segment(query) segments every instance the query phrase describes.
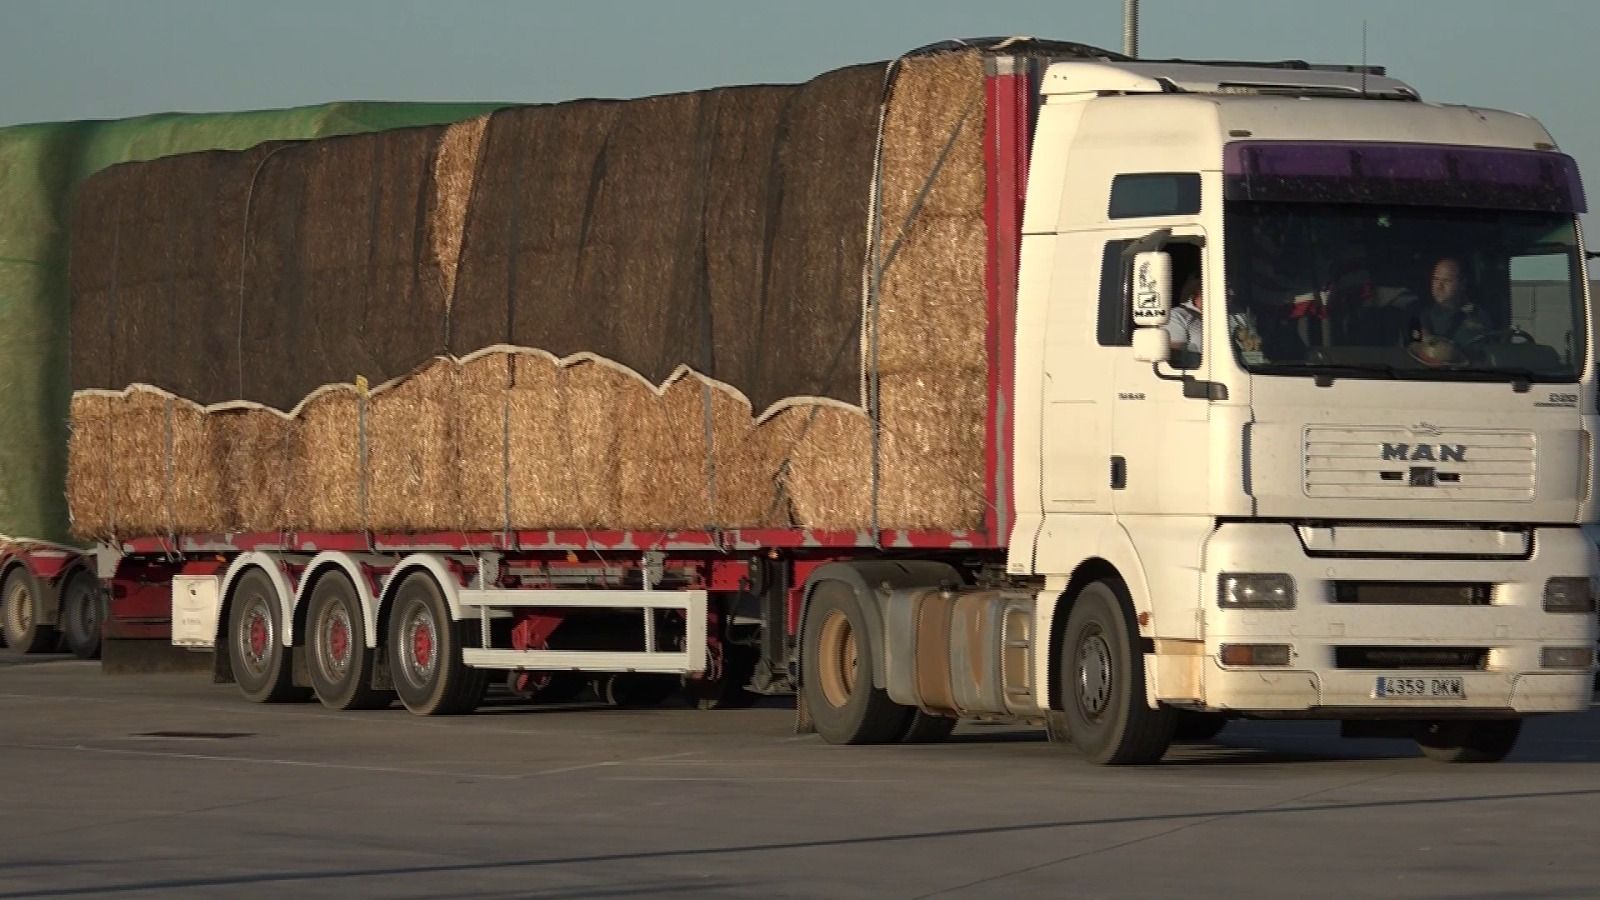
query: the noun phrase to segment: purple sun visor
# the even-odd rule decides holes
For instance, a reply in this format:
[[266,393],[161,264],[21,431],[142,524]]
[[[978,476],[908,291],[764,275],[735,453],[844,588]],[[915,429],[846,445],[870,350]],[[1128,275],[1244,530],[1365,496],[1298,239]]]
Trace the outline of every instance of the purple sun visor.
[[1365,203],[1578,213],[1588,211],[1577,166],[1572,158],[1559,152],[1449,145],[1358,142],[1243,141],[1226,144],[1224,152],[1224,199],[1269,202]]

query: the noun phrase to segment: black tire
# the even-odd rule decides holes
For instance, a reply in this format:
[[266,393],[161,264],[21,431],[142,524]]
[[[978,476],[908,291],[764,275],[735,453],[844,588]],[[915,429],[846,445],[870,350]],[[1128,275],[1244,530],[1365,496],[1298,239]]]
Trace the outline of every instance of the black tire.
[[62,587],[61,600],[61,627],[68,649],[78,658],[88,660],[98,658],[100,653],[105,606],[104,594],[98,581],[88,571],[80,570],[68,576]]
[[749,708],[759,702],[762,697],[745,689],[753,676],[761,654],[756,648],[742,644],[724,643],[723,677],[715,681],[693,680],[684,679],[682,686],[684,699],[687,705],[704,710]]
[[801,685],[816,732],[827,742],[835,744],[865,744],[898,742],[909,729],[914,710],[893,701],[885,691],[871,684],[875,656],[881,649],[872,645],[866,617],[851,587],[841,581],[821,581],[813,590],[802,630],[803,676]]
[[951,734],[958,723],[957,719],[951,717],[926,713],[919,709],[914,711],[906,730],[899,742],[908,744],[935,743],[943,741]]
[[413,714],[429,716],[466,714],[473,711],[486,695],[488,670],[468,668],[462,661],[462,625],[452,619],[443,595],[431,576],[424,572],[415,572],[407,577],[396,591],[390,613],[387,641],[392,679],[399,699]]
[[1495,719],[1485,720],[1446,721],[1426,723],[1420,727],[1416,740],[1423,754],[1433,760],[1446,763],[1489,763],[1501,761],[1512,751],[1519,737],[1522,726],[1522,719]]
[[594,688],[601,701],[611,706],[629,708],[645,708],[659,706],[679,688],[675,676],[625,673],[616,673],[596,679]]
[[1104,765],[1138,765],[1158,762],[1171,744],[1175,722],[1170,708],[1148,708],[1145,699],[1144,667],[1132,622],[1132,606],[1121,580],[1110,579],[1089,584],[1078,595],[1070,612],[1060,648],[1063,710],[1074,745],[1092,761]]
[[1184,710],[1177,710],[1174,715],[1175,723],[1173,743],[1202,743],[1212,740],[1227,726],[1229,720],[1224,714]]
[[55,649],[59,640],[56,630],[40,621],[41,592],[37,581],[30,572],[19,566],[8,574],[0,591],[0,617],[6,642],[10,648],[20,653],[31,654],[43,653]]
[[310,680],[317,698],[326,707],[339,710],[382,709],[392,705],[394,692],[374,690],[371,685],[379,651],[366,646],[364,614],[354,586],[342,572],[328,572],[318,579],[310,595],[306,621],[305,649]]
[[283,623],[278,593],[270,577],[259,568],[251,568],[242,574],[233,587],[229,608],[228,637],[229,662],[233,676],[243,696],[254,702],[299,702],[310,698],[311,690],[293,685],[289,650],[282,645]]

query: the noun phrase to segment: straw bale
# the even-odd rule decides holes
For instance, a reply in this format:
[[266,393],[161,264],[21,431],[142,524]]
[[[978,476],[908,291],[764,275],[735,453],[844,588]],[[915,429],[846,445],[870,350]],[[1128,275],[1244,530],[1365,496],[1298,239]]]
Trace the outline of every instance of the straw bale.
[[308,401],[299,413],[300,425],[292,434],[293,454],[290,500],[292,510],[291,523],[300,529],[318,531],[357,531],[363,527],[361,496],[363,474],[360,453],[360,399],[354,389],[335,389],[320,394]]
[[451,431],[453,466],[458,470],[458,505],[454,511],[455,526],[465,530],[501,530],[507,525],[505,489],[505,417],[509,386],[514,376],[515,359],[511,354],[497,352],[485,354],[460,364],[457,369],[451,403],[452,421]]
[[119,534],[166,534],[169,528],[166,485],[167,397],[153,392],[136,390],[112,402],[112,451],[110,456],[111,506],[115,516],[114,527]]
[[622,429],[618,437],[618,528],[689,529],[715,524],[709,487],[706,384],[698,378],[682,377],[670,384],[660,396],[648,389],[628,392],[616,412]]
[[986,261],[985,224],[981,217],[921,219],[886,274],[882,285],[877,321],[880,337],[878,343],[878,370],[880,377],[932,367],[961,369],[985,366],[986,303],[985,282]]
[[249,532],[269,532],[285,528],[291,520],[289,490],[300,419],[288,419],[268,409],[239,408],[218,411],[207,414],[207,429],[215,466],[220,474],[227,516],[226,530]]
[[819,396],[850,403],[860,403],[860,317],[862,282],[883,66],[870,64],[828,73],[804,85],[783,118],[774,196],[757,201],[776,204],[767,245],[770,259],[762,292],[756,299],[760,323],[748,339],[764,359],[761,377],[750,384],[729,380],[749,397],[758,415],[786,397]]
[[983,148],[984,119],[982,55],[976,52],[956,52],[909,58],[901,63],[893,83],[883,122],[882,209],[886,243],[891,243],[910,214],[942,154],[946,157],[921,205],[922,214],[935,217],[958,217],[982,213],[986,189]]
[[245,276],[242,333],[250,338],[241,347],[242,398],[287,410],[320,385],[347,382],[358,372],[375,384],[407,374],[443,350],[445,322],[440,280],[427,269],[423,221],[436,142],[445,130],[435,125],[324,139],[291,146],[262,163],[251,208],[250,249]]
[[106,395],[78,394],[70,402],[71,429],[68,444],[67,498],[72,536],[85,540],[111,540],[115,530],[114,485],[111,468],[116,410],[122,399]]
[[561,413],[553,436],[558,443],[558,457],[564,461],[563,482],[567,498],[566,509],[558,507],[559,523],[583,527],[620,527],[619,469],[621,455],[630,425],[619,418],[620,409],[638,407],[637,393],[653,391],[634,376],[610,365],[593,362],[580,362],[561,370],[558,407]]
[[710,304],[714,366],[704,367],[703,373],[734,386],[760,383],[769,359],[762,349],[764,329],[780,323],[766,321],[767,269],[781,209],[768,198],[784,185],[778,159],[782,123],[797,92],[791,87],[754,87],[712,92],[703,108],[709,155],[703,216],[706,293]]
[[462,472],[457,460],[453,429],[456,364],[452,359],[435,359],[396,384],[372,396],[368,406],[367,433],[368,528],[378,531],[422,531],[455,529],[459,524],[459,477]]
[[455,123],[446,127],[435,148],[429,191],[428,211],[424,222],[427,238],[427,255],[423,266],[436,270],[439,281],[439,293],[448,309],[454,290],[466,216],[472,195],[479,154],[490,117],[485,115]]
[[181,399],[172,399],[169,403],[170,450],[168,454],[168,498],[170,526],[175,533],[203,533],[229,530],[229,517],[226,512],[221,468],[215,465],[212,442],[208,433],[208,416],[199,406]]
[[722,527],[742,527],[785,526],[789,524],[788,501],[782,494],[779,467],[793,441],[786,433],[791,420],[776,416],[760,427],[754,424],[749,403],[726,388],[714,386],[710,395],[713,440],[715,520]]
[[786,409],[773,418],[793,418],[799,428],[793,436],[788,455],[785,488],[793,506],[796,524],[825,529],[845,529],[867,527],[871,522],[871,422],[860,410],[817,404]]
[[70,368],[74,388],[114,388],[138,382],[150,383],[205,404],[233,398],[238,389],[239,292],[246,215],[255,168],[282,145],[264,144],[248,151],[195,153],[110,168],[89,178],[80,191],[72,225],[73,253],[69,271],[72,293]]
[[565,376],[553,359],[541,354],[516,354],[511,356],[512,384],[506,395],[509,441],[507,449],[512,523],[514,528],[551,528],[576,524],[570,491],[573,487],[573,473],[568,469],[563,410]]
[[985,368],[954,370],[941,368],[884,377],[881,381],[882,417],[879,516],[881,527],[958,529],[979,527],[984,514],[984,443],[987,376]]
[[[490,116],[481,148],[470,206],[466,218],[450,316],[449,349],[458,357],[500,343],[513,343],[514,312],[522,306],[535,306],[545,298],[571,297],[577,289],[581,250],[592,212],[593,188],[610,158],[605,149],[623,103],[603,101],[583,101],[552,106],[507,108]],[[532,339],[519,342],[560,354],[593,349],[589,347],[562,348],[547,341]],[[563,323],[553,322],[548,327],[558,331]]]

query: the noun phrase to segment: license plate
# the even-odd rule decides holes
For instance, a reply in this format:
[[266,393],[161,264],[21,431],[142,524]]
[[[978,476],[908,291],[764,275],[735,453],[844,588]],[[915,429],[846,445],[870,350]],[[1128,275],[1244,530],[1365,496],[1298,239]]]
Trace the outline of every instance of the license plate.
[[1411,677],[1377,676],[1373,692],[1373,698],[1403,698],[1457,700],[1465,700],[1463,679],[1459,677]]

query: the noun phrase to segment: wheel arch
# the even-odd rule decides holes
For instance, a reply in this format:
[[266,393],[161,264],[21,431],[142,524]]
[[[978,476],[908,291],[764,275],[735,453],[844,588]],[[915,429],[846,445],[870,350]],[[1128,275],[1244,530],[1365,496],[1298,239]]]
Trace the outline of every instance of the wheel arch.
[[310,598],[319,579],[332,572],[341,572],[353,586],[362,609],[364,637],[367,648],[376,648],[381,642],[381,632],[378,628],[379,594],[374,592],[367,568],[376,560],[338,551],[323,551],[308,562],[297,589],[294,602],[294,617],[296,633],[305,633]]
[[[1113,579],[1122,582],[1127,587],[1127,578],[1122,569],[1103,557],[1092,557],[1082,561],[1070,576],[1064,589],[1053,598],[1053,605],[1048,612],[1049,630],[1047,686],[1048,708],[1061,711],[1064,707],[1061,692],[1061,676],[1063,664],[1061,644],[1072,608],[1083,588],[1094,582]],[[1135,601],[1133,625],[1137,627],[1138,605]]]
[[459,576],[447,559],[431,553],[415,553],[400,560],[386,576],[376,599],[377,614],[371,618],[377,635],[387,632],[390,613],[397,590],[407,577],[417,572],[426,572],[433,580],[444,599],[453,620],[459,621],[462,617]]
[[[867,620],[873,665],[872,679],[874,688],[887,689],[887,672],[885,656],[885,620],[878,589],[886,584],[890,590],[927,586],[934,587],[946,580],[963,581],[958,570],[948,563],[930,560],[862,560],[833,562],[819,567],[806,579],[799,621],[804,624],[815,588],[823,581],[836,581],[849,585],[862,607]],[[797,654],[802,681],[807,662],[801,653]]]
[[295,625],[295,592],[279,558],[265,552],[250,551],[233,558],[223,578],[221,592],[222,601],[218,614],[216,646],[226,646],[228,624],[236,587],[244,575],[251,569],[261,569],[273,585],[279,603],[282,628],[281,645],[292,648],[297,632]]

